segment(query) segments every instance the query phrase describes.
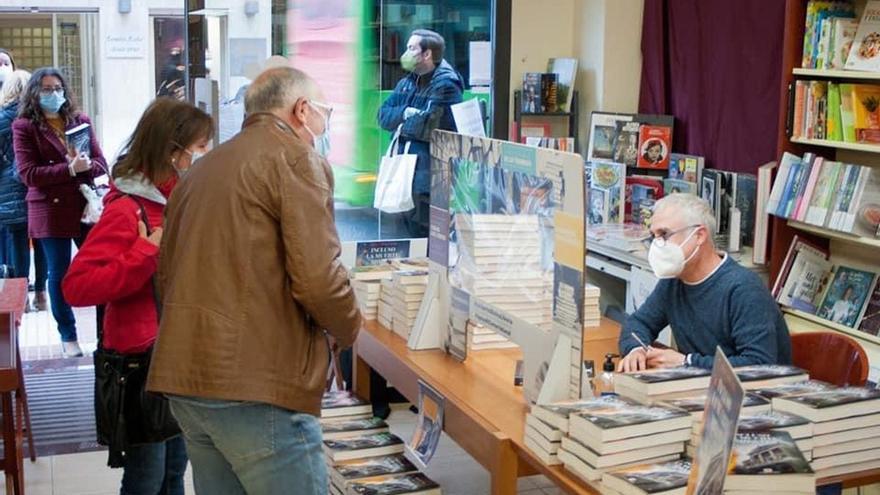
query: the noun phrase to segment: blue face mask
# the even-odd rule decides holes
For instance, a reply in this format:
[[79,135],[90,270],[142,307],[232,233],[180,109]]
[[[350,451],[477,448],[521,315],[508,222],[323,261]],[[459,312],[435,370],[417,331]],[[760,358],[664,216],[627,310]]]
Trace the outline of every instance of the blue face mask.
[[[325,125],[324,132],[318,136],[307,126],[309,125],[304,126],[308,133],[312,136],[314,149],[322,157],[327,158],[330,153],[330,122],[329,115],[325,115]],[[318,105],[330,108],[325,105],[319,104]]]
[[43,110],[50,113],[58,113],[58,112],[66,101],[63,90],[61,91],[54,91],[48,95],[42,94],[40,96],[40,105]]

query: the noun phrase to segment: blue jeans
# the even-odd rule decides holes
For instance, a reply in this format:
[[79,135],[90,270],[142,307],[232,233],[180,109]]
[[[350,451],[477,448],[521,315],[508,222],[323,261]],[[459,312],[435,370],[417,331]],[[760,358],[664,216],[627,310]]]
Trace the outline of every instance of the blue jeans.
[[47,238],[39,239],[39,243],[46,258],[48,269],[48,289],[53,317],[56,321],[62,342],[77,342],[77,334],[75,317],[71,306],[65,301],[61,287],[61,283],[69,267],[71,260],[71,240],[78,246],[82,245],[83,237],[74,239],[66,238]]
[[125,452],[125,466],[119,495],[184,495],[184,475],[187,464],[187,454],[184,440],[181,435],[163,442],[144,444],[128,447]]
[[2,262],[13,267],[15,276],[19,278],[23,277],[28,279],[30,270],[30,255],[28,243],[27,227],[26,223],[3,226],[3,257]]
[[316,417],[260,403],[224,401],[172,396],[170,400],[171,409],[183,432],[193,469],[194,485],[196,494],[215,495],[268,494],[326,495],[328,490],[328,477],[322,449],[321,429]]

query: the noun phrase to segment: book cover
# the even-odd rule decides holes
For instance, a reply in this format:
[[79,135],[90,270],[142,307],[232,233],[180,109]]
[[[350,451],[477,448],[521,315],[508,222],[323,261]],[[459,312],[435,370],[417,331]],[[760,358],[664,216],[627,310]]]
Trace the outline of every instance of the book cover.
[[831,262],[823,257],[817,257],[806,251],[800,251],[794,264],[802,263],[790,290],[786,292],[787,304],[791,307],[811,314],[815,314],[820,303],[825,290],[831,278],[833,266]]
[[[871,177],[871,172],[872,168],[867,166],[859,166],[859,172],[857,175],[857,182],[853,192],[853,196],[849,203],[847,210],[840,213],[839,229],[846,232],[852,232],[854,228],[858,209],[864,195],[865,189]],[[872,187],[876,187],[876,184],[872,184]]]
[[842,166],[841,162],[831,161],[823,161],[822,165],[807,208],[803,221],[812,225],[820,226],[824,226],[827,218],[838,182],[839,177]]
[[614,162],[621,163],[629,167],[637,167],[639,152],[639,132],[641,124],[637,121],[628,121],[630,122],[617,121],[617,133],[615,137],[613,159]]
[[826,139],[828,94],[828,83],[825,81],[811,81],[810,85],[811,97],[811,119],[809,123],[811,126],[811,132],[808,136],[814,139]]
[[[692,397],[688,397],[663,401],[663,403],[692,413],[703,411],[706,405],[707,396],[706,392]],[[747,392],[744,397],[742,407],[744,409],[763,406],[770,406],[769,400],[756,393],[751,392]]]
[[843,406],[880,399],[880,390],[861,387],[842,387],[823,391],[784,397],[784,400],[800,404],[813,409],[825,409]]
[[625,223],[643,223],[639,220],[635,220],[633,216],[638,214],[638,206],[644,200],[648,199],[655,200],[660,199],[663,195],[663,184],[662,179],[657,177],[637,176],[630,176],[625,178],[626,190]]
[[845,64],[845,68],[851,70],[876,71],[880,70],[880,1],[870,0],[866,5]]
[[369,418],[348,420],[333,421],[322,423],[322,430],[325,435],[329,434],[353,432],[367,430],[374,430],[388,427],[387,423],[381,419],[376,417]]
[[842,130],[840,106],[840,86],[836,83],[829,83],[828,88],[828,102],[826,122],[826,139],[834,141],[842,141]]
[[849,327],[855,327],[862,309],[873,289],[876,277],[875,273],[844,266],[837,266],[834,271],[834,275],[819,309],[818,316]]
[[578,59],[574,58],[550,58],[548,62],[548,67],[547,72],[557,74],[557,79],[558,87],[557,94],[559,111],[564,112],[570,112],[577,73],[578,63]]
[[388,259],[404,259],[409,257],[410,249],[410,240],[394,240],[392,241],[380,241],[358,242],[356,245],[356,259],[355,266],[369,266],[386,264]]
[[356,481],[351,483],[349,490],[352,493],[359,495],[396,495],[419,494],[440,494],[440,486],[435,482],[422,473],[410,473],[406,474],[383,476]]
[[815,194],[815,191],[821,171],[825,164],[824,158],[820,157],[816,157],[810,171],[802,194],[797,200],[794,211],[791,218],[798,221],[804,221],[812,199]]
[[880,142],[880,109],[880,86],[869,84],[852,84],[852,99],[854,120],[855,136],[857,142],[870,142],[875,143]]
[[607,213],[602,223],[623,223],[625,212],[625,202],[624,202],[626,171],[625,164],[599,162],[593,164],[592,175],[592,186],[590,195],[591,209],[594,201],[594,191],[602,191],[598,196],[603,200],[603,204],[607,206]]
[[862,190],[854,209],[854,215],[852,219],[852,226],[848,231],[855,235],[871,238],[876,238],[878,229],[880,226],[880,170],[873,167],[861,167],[866,174]]
[[761,396],[767,399],[771,399],[779,397],[828,391],[837,387],[819,380],[806,380],[799,382],[789,383],[768,387],[753,389],[752,392]]
[[789,278],[790,272],[798,253],[802,250],[808,250],[821,257],[827,258],[829,254],[827,250],[821,249],[813,245],[803,237],[795,235],[790,245],[788,251],[773,287],[771,293],[775,298],[779,298],[782,293],[784,286]]
[[75,127],[64,131],[67,139],[67,144],[69,148],[73,148],[78,154],[90,155],[90,150],[91,126],[87,123],[83,123]]
[[849,209],[854,198],[861,171],[861,167],[857,165],[845,164],[844,169],[841,174],[841,179],[836,194],[832,203],[832,208],[830,212],[825,227],[837,230],[843,229],[845,218],[845,214]]
[[778,378],[788,377],[807,374],[807,372],[794,366],[782,365],[753,365],[735,368],[734,370],[738,378],[742,382],[749,382],[767,380]]
[[664,179],[663,183],[663,187],[665,194],[684,193],[697,194],[697,187],[696,183],[689,182],[684,180],[668,178],[670,179]]
[[360,406],[367,406],[371,404],[367,401],[362,399],[347,391],[334,391],[325,393],[322,398],[321,407],[322,410],[326,410]]
[[598,188],[590,188],[588,196],[589,200],[588,217],[589,226],[604,225],[609,218],[609,212],[608,195],[606,190]]
[[672,135],[673,131],[672,118],[670,117],[661,121],[642,123],[639,134],[639,154],[637,164],[637,168],[658,169],[668,169],[669,165],[669,159],[672,147]]
[[791,133],[791,137],[796,138],[802,137],[804,134],[805,104],[806,106],[806,94],[808,85],[807,81],[801,80],[797,80],[795,83],[795,91]]
[[721,210],[722,212],[722,198],[725,189],[724,182],[725,177],[723,173],[717,170],[711,169],[704,169],[702,177],[701,192],[701,197],[709,203],[714,212],[719,232],[722,231]]
[[396,455],[366,458],[349,461],[345,461],[331,468],[345,481],[363,478],[407,473],[419,470],[402,454],[396,454]]
[[832,21],[832,38],[830,50],[830,56],[828,60],[827,68],[833,70],[838,70],[844,68],[859,26],[859,20],[851,18],[835,17]]
[[626,376],[643,383],[650,384],[667,382],[693,378],[711,376],[711,370],[695,367],[676,367],[678,368],[658,369],[650,370],[642,372],[627,373]]
[[690,415],[685,411],[669,407],[657,406],[644,406],[631,401],[612,396],[604,396],[593,401],[588,402],[579,410],[571,414],[583,419],[603,430],[608,430],[683,417]]
[[757,177],[752,174],[738,173],[735,177],[736,182],[734,204],[741,214],[741,223],[740,227],[741,237],[741,244],[745,246],[753,246],[755,241],[756,204],[757,196]]
[[[802,160],[795,155],[785,152],[779,164],[776,176],[766,206],[766,214],[777,215],[778,210],[782,199],[787,180],[792,168]],[[705,192],[702,197],[706,198]]]
[[804,193],[805,187],[812,169],[813,165],[816,160],[816,156],[811,153],[806,153],[801,162],[796,168],[796,172],[790,175],[791,183],[786,185],[786,190],[784,193],[783,203],[780,204],[780,216],[787,218],[792,218],[798,203],[802,198]]
[[778,162],[772,161],[760,166],[758,170],[758,182],[756,195],[755,236],[753,250],[752,260],[755,265],[765,265],[767,262],[767,252],[769,233],[770,220],[767,211],[767,203],[770,197],[772,186],[772,178],[773,170],[778,166]]
[[671,179],[678,179],[690,182],[695,184],[699,184],[704,166],[704,157],[677,153],[670,154],[670,162],[667,177]]
[[853,101],[852,84],[846,83],[841,83],[839,87],[841,106],[840,110],[841,116],[842,138],[844,142],[852,143],[856,142],[855,131],[855,121]]
[[523,86],[521,104],[521,113],[538,113],[542,112],[543,105],[542,96],[542,73],[525,73],[523,77]]
[[811,424],[806,418],[782,411],[763,411],[761,412],[741,415],[738,427],[738,432],[743,433],[753,433],[805,425]]
[[810,466],[790,435],[785,432],[769,431],[761,433],[738,433],[735,438],[730,475],[783,475],[796,473],[805,474],[813,474]]
[[[612,471],[603,476],[603,484],[610,484],[606,482],[607,477],[613,477],[647,494],[664,493],[687,486],[691,463],[685,460],[661,463],[641,465],[625,469]],[[619,485],[611,481],[612,487]]]
[[557,74],[553,73],[543,73],[541,76],[541,97],[542,109],[541,111],[549,113],[558,112],[558,87]]
[[591,113],[590,136],[586,160],[589,162],[614,162],[614,145],[617,141],[617,135],[620,129],[619,122],[629,122],[633,121],[635,116],[631,114],[622,114],[599,112],[595,111]]
[[826,68],[830,54],[831,30],[832,26],[829,18],[827,17],[820,20],[819,29],[819,39],[816,51],[817,55],[816,62],[816,68]]
[[861,320],[859,324],[859,330],[874,336],[880,336],[880,283],[877,283],[871,296],[867,304]]
[[395,435],[390,433],[379,433],[377,434],[369,435],[347,439],[328,440],[324,440],[324,445],[329,448],[335,451],[343,451],[347,452],[391,446],[403,444],[403,441]]

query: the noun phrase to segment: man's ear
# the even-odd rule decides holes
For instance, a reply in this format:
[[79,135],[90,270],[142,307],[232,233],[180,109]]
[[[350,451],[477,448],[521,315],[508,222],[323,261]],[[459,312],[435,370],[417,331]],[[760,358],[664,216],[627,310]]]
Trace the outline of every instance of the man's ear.
[[291,121],[300,124],[306,123],[306,113],[307,99],[301,96],[294,104],[291,108]]
[[425,54],[426,60],[433,60],[433,54],[431,49],[426,49],[424,50],[423,51],[424,56]]

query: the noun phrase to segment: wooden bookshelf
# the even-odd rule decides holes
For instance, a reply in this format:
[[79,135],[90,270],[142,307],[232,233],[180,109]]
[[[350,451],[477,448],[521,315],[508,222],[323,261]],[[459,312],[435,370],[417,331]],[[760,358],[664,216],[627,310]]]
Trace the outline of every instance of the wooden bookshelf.
[[845,232],[841,232],[812,225],[792,220],[788,220],[788,225],[802,231],[832,239],[840,240],[846,242],[876,248],[880,248],[880,238],[872,238],[854,235]]
[[791,138],[791,142],[811,146],[816,146],[829,148],[833,148],[841,150],[847,150],[871,153],[880,153],[880,145],[863,143],[856,143],[818,139],[796,138]]
[[818,69],[794,68],[792,73],[797,76],[821,78],[856,80],[861,80],[880,81],[880,72],[853,71],[847,70],[830,70]]
[[857,339],[871,342],[880,345],[880,337],[874,336],[850,327],[833,322],[812,314],[799,310],[783,306],[782,311],[785,313],[834,330],[851,336]]

